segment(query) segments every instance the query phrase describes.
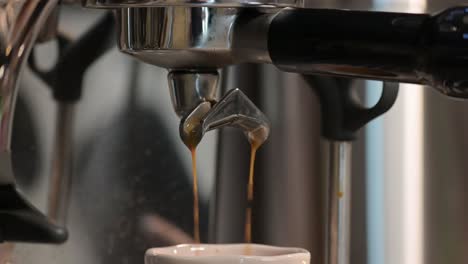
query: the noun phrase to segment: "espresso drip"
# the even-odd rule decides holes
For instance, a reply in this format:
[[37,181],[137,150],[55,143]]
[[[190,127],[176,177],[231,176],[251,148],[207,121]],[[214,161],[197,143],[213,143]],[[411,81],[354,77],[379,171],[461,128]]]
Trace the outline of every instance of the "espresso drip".
[[198,181],[196,165],[196,149],[195,147],[191,148],[192,165],[193,187],[193,233],[194,239],[196,243],[200,243],[200,237],[199,216],[199,209],[198,188]]
[[254,189],[254,169],[256,153],[258,146],[257,146],[253,144],[251,146],[250,167],[249,172],[249,176],[247,188],[247,206],[246,210],[245,231],[245,242],[247,243],[251,243],[252,241],[252,211],[253,207]]
[[196,147],[200,142],[203,134],[201,124],[200,116],[192,117],[191,122],[182,122],[181,124],[180,131],[182,140],[187,147],[190,151],[192,160],[193,192],[193,237],[196,244],[201,242],[200,238],[199,215],[199,205],[198,182],[196,162]]
[[[245,225],[245,243],[252,243],[252,214],[253,208],[255,171],[254,170],[255,167],[256,153],[258,149],[264,142],[268,135],[268,131],[266,127],[260,126],[259,128],[248,133],[248,139],[251,146],[250,161],[249,175],[247,189],[247,203]],[[249,252],[249,248],[247,248],[246,253],[248,256]]]

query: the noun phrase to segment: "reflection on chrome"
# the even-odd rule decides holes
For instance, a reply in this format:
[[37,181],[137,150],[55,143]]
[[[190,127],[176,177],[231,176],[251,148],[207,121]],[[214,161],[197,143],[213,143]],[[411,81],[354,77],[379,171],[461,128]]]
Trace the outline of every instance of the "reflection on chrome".
[[[67,231],[56,226],[21,196],[16,189],[15,175],[13,169],[11,148],[12,126],[18,88],[18,81],[30,52],[36,41],[40,39],[45,40],[55,32],[56,22],[55,10],[58,0],[12,0],[0,2],[0,185],[5,191],[4,196],[7,201],[6,219],[15,219],[11,222],[18,223],[16,232],[23,230],[25,225],[32,224],[26,236],[18,236],[25,241],[52,242],[60,243],[67,239]],[[15,235],[11,240],[7,235],[1,239],[16,241]],[[7,228],[11,228],[6,220]],[[54,27],[53,31],[47,28]],[[1,210],[5,209],[4,203]],[[14,202],[8,202],[10,198]],[[12,204],[10,209],[8,203]]]
[[55,9],[59,0],[49,0],[45,1],[37,0],[5,0],[0,2],[0,163],[5,166],[0,166],[0,183],[14,183],[14,176],[12,175],[11,164],[10,142],[11,138],[11,129],[17,90],[17,83],[24,64],[32,48],[48,19]]
[[301,7],[305,4],[303,0],[258,0],[254,1],[250,0],[199,0],[195,1],[191,0],[141,0],[137,1],[131,0],[85,0],[84,3],[86,7],[103,8],[112,8],[135,7],[146,7],[150,6],[154,7],[159,6],[185,6],[198,7],[202,6],[217,7]]

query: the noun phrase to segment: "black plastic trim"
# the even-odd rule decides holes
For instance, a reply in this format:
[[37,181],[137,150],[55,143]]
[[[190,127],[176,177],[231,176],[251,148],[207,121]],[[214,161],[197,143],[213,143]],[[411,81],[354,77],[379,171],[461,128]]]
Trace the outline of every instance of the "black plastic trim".
[[343,141],[351,141],[355,139],[355,134],[359,129],[363,127],[372,120],[380,116],[389,110],[396,101],[399,89],[399,85],[396,83],[384,82],[381,96],[377,104],[370,108],[366,108],[356,101],[352,94],[352,79],[324,77],[309,75],[303,77],[310,87],[314,89],[319,97],[321,108],[322,132],[322,136],[330,140]]
[[54,224],[23,197],[13,185],[0,185],[0,242],[8,241],[21,242],[46,243],[62,243],[66,241],[68,237],[67,230]]

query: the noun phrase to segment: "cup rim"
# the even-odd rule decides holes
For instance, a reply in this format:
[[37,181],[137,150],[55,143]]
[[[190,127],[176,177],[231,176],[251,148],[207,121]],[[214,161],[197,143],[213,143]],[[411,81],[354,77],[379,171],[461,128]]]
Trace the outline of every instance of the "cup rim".
[[[239,243],[234,244],[182,244],[173,246],[165,247],[151,248],[146,251],[145,258],[149,258],[153,259],[155,258],[190,261],[200,260],[235,259],[241,258],[247,260],[259,260],[264,261],[288,259],[295,257],[301,257],[299,256],[310,258],[310,253],[306,250],[301,248],[291,247],[283,247],[251,243],[253,244]],[[191,247],[196,248],[204,247],[221,248],[225,249],[228,248],[237,248],[241,247],[243,248],[247,245],[251,246],[254,250],[259,249],[275,251],[280,253],[276,255],[255,255],[237,254],[207,255],[194,256],[192,255],[180,255],[173,253],[174,249]]]

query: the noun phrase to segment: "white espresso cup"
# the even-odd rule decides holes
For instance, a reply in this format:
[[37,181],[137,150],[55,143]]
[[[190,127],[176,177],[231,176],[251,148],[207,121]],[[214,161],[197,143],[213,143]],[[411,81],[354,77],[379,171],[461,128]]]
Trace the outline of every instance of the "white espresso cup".
[[309,264],[310,260],[310,253],[306,250],[298,248],[278,247],[256,244],[184,244],[170,247],[154,248],[147,250],[145,257],[145,264],[260,264],[264,263],[273,264]]

